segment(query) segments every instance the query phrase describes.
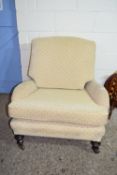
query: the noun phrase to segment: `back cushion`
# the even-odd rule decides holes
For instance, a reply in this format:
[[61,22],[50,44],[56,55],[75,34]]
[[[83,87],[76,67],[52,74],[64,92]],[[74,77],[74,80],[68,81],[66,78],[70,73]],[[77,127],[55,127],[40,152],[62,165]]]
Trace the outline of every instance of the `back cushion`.
[[36,83],[38,87],[51,88],[55,88],[76,89],[83,89],[86,82],[93,79],[94,73],[95,43],[91,41],[73,37],[49,37],[45,38],[38,38],[33,40],[32,43],[32,47],[30,64],[29,69],[29,75]]

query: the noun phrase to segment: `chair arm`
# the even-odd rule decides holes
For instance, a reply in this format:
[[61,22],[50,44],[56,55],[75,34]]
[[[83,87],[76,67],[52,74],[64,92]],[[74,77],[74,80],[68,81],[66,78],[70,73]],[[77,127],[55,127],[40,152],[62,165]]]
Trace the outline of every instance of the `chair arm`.
[[27,81],[25,81],[17,86],[15,88],[13,92],[11,97],[11,101],[12,101],[16,100],[21,99],[27,96],[33,92],[37,89],[36,84],[31,80]]
[[96,103],[99,105],[105,106],[105,107],[109,108],[109,97],[108,93],[104,87],[95,81],[89,81],[85,86],[86,91],[87,91],[90,96],[95,102]]

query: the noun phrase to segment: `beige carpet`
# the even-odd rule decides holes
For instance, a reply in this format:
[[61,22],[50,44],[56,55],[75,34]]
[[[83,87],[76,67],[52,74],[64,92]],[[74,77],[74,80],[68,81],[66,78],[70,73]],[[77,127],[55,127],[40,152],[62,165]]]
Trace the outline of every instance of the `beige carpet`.
[[8,95],[2,95],[1,93],[0,98],[0,175],[117,175],[117,111],[114,111],[111,120],[108,125],[106,131],[106,135],[103,139],[101,149],[101,153],[96,155],[92,151],[90,147],[90,143],[86,141],[76,141],[60,139],[54,139],[34,137],[25,137],[25,150],[21,151],[17,146],[14,139],[11,131],[8,126],[7,107],[8,99]]

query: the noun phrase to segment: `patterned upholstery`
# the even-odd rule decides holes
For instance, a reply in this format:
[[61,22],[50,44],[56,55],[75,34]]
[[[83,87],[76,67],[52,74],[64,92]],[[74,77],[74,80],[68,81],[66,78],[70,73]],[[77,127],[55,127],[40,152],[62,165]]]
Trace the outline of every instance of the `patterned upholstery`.
[[110,106],[113,108],[117,107],[117,71],[113,73],[106,81],[104,85],[107,90],[109,94],[110,100]]
[[93,71],[94,65],[95,44],[91,41],[84,40],[77,38],[53,37],[51,38],[43,38],[34,40],[32,46],[32,54],[29,69],[29,74],[32,79],[28,81],[22,83],[15,88],[12,95],[11,102],[8,108],[9,115],[12,119],[10,124],[14,134],[31,135],[36,136],[59,137],[63,138],[82,139],[100,141],[104,135],[105,131],[105,126],[107,122],[109,105],[109,99],[108,94],[104,88],[96,82],[92,80],[94,75]]

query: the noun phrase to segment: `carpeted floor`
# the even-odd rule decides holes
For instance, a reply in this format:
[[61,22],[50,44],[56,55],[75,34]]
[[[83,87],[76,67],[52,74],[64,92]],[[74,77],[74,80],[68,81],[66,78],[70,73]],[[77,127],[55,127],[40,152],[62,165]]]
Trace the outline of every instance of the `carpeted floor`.
[[114,111],[111,120],[108,124],[105,137],[103,139],[101,149],[101,153],[96,155],[92,151],[90,147],[90,143],[86,141],[81,141],[77,140],[77,141],[61,139],[54,139],[34,137],[25,137],[25,150],[21,151],[17,146],[14,139],[11,131],[8,126],[7,107],[8,101],[8,95],[0,95],[0,175],[117,175],[117,111]]

